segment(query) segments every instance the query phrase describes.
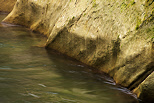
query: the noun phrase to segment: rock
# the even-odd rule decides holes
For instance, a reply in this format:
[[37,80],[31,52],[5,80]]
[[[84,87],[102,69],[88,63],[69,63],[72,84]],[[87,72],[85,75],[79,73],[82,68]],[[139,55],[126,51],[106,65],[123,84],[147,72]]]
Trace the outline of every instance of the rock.
[[146,101],[146,103],[153,103],[154,99],[154,84],[153,86],[154,82],[154,72],[153,72],[138,86],[134,91],[134,93],[136,93],[138,98],[144,101]]
[[[152,0],[142,0],[138,1],[126,0],[114,0],[110,1],[98,0],[57,0],[17,0],[16,4],[13,10],[3,21],[4,22],[23,25],[28,27],[35,31],[42,33],[48,37],[46,44],[46,49],[51,48],[78,60],[82,62],[95,68],[101,72],[104,72],[108,74],[113,77],[117,84],[119,84],[132,90],[136,88],[143,81],[154,71],[154,48],[153,44],[154,32],[154,14],[153,7],[154,4]],[[154,85],[153,83],[148,85]]]
[[0,3],[0,12],[7,12],[7,13],[11,12],[15,4],[15,2],[18,0],[1,0]]

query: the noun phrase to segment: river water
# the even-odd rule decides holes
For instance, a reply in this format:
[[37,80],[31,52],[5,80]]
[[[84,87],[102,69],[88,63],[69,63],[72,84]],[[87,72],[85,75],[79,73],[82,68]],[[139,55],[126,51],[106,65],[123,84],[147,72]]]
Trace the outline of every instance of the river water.
[[[131,92],[125,88],[115,85],[114,81],[110,78],[104,75],[94,74],[90,68],[78,62],[60,54],[53,51],[49,52],[43,48],[43,46],[47,38],[37,33],[32,32],[28,29],[24,27],[1,23],[0,26],[0,103],[140,103]],[[0,22],[7,15],[5,14],[0,14]]]

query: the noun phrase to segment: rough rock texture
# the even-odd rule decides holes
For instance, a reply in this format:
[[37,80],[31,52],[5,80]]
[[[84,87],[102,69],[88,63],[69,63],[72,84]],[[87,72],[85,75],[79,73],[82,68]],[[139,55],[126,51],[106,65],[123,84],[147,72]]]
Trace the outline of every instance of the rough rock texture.
[[[154,89],[154,84],[153,86],[154,82],[154,72],[152,72],[151,75],[150,75],[137,87],[134,91],[136,94],[137,92],[137,97],[142,99],[142,100],[147,102],[145,103],[152,103],[154,101],[154,91],[153,93]],[[152,97],[153,99],[151,99]]]
[[0,0],[0,12],[11,12],[15,4],[15,2],[18,0]]
[[[17,0],[16,4],[13,10],[4,21],[10,23],[24,25],[31,28],[32,30],[37,31],[44,34],[48,36],[48,39],[46,45],[47,48],[51,48],[76,59],[93,67],[97,68],[100,72],[104,72],[110,75],[119,84],[132,90],[141,85],[142,87],[142,83],[154,70],[154,4],[153,0]],[[147,99],[143,99],[147,92],[143,92],[145,90],[143,89],[142,93],[138,94],[141,99],[145,100]],[[154,83],[150,83],[148,87],[153,87]],[[153,100],[153,97],[149,97],[148,99]],[[152,90],[151,93],[154,93]]]

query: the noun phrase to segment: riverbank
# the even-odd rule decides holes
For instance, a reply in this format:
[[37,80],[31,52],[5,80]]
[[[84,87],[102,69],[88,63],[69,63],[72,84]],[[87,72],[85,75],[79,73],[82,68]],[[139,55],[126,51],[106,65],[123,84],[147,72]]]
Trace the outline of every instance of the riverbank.
[[[129,0],[125,1],[121,0],[112,0],[108,1],[96,0],[85,0],[81,1],[71,0],[61,0],[57,1],[53,0],[33,0],[29,1],[25,0],[18,0],[13,10],[3,22],[5,22],[27,26],[33,30],[41,33],[47,36],[48,38],[46,45],[46,48],[51,48],[78,60],[86,64],[98,69],[100,72],[104,72],[110,75],[116,82],[116,83],[128,88],[138,95],[138,99],[139,98],[150,103],[154,98],[154,88],[153,84],[154,74],[154,38],[154,13],[153,9],[154,5],[153,0],[149,0],[135,1]],[[147,98],[144,96],[148,96]]]

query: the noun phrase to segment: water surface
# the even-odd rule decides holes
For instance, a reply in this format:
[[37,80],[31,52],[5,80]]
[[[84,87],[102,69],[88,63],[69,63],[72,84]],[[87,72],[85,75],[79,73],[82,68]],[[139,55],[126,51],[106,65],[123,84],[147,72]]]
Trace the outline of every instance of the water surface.
[[[39,34],[33,32],[26,28],[19,26],[4,24],[0,24],[0,103],[138,103],[138,100],[125,88],[115,85],[114,81],[110,78],[104,75],[100,75],[92,73],[92,70],[88,67],[76,61],[54,52],[48,52],[42,47],[45,43],[46,37]],[[7,15],[5,14],[0,14],[0,21]]]

